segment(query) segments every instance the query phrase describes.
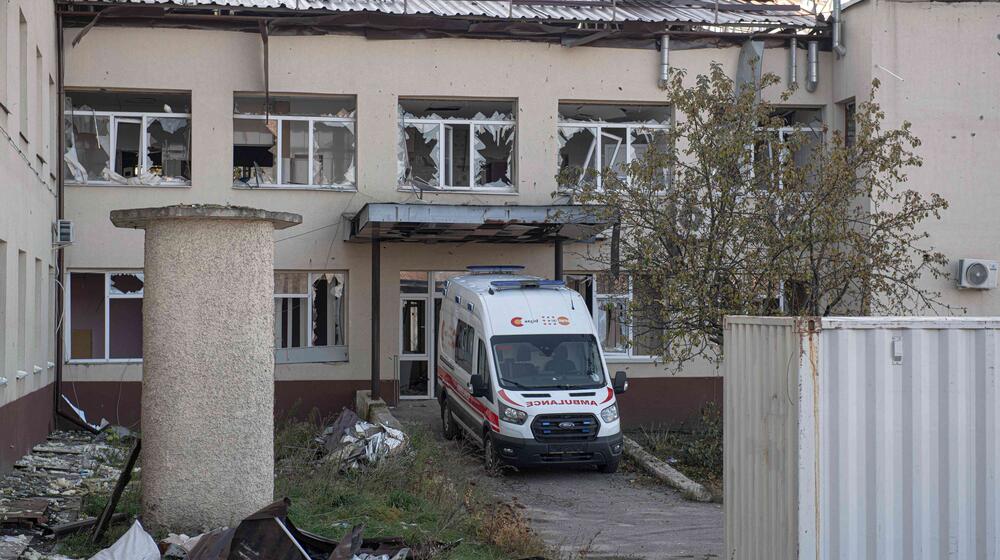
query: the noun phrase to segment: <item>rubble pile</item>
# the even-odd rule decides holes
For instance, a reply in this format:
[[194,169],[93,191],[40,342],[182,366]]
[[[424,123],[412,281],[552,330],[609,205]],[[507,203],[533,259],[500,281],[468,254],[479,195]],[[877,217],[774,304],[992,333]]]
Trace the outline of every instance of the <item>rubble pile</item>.
[[322,434],[316,438],[316,442],[322,446],[324,455],[321,460],[338,462],[344,470],[359,468],[365,465],[372,465],[387,457],[397,454],[406,449],[407,443],[406,436],[403,431],[386,424],[377,425],[361,420],[351,409],[344,409],[334,422],[324,430]]

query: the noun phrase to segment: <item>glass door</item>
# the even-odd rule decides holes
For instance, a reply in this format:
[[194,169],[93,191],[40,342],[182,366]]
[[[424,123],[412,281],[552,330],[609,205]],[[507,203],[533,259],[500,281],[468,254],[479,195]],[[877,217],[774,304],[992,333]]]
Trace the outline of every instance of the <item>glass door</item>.
[[399,397],[403,399],[417,399],[434,398],[434,389],[437,344],[439,333],[439,317],[445,280],[463,273],[457,272],[400,271],[400,353],[398,359]]

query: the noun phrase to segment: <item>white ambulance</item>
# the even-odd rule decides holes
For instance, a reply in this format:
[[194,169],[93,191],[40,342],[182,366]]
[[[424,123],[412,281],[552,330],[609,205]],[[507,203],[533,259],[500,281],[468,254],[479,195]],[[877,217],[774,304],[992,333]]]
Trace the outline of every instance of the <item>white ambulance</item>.
[[444,437],[451,440],[461,431],[482,445],[488,470],[503,462],[517,467],[556,464],[596,464],[604,473],[617,471],[623,447],[616,395],[627,390],[626,372],[618,372],[612,382],[589,309],[581,296],[561,282],[517,274],[523,267],[469,267],[470,273],[447,281],[440,316],[439,347],[437,353],[437,379]]

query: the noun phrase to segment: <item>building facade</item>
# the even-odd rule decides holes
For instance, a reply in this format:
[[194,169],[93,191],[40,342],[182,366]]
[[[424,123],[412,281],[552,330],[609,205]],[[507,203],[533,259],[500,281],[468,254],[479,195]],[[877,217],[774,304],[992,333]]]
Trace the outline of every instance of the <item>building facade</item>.
[[[991,209],[998,207],[990,185],[998,164],[987,156],[1000,131],[991,34],[1000,10],[990,3],[854,2],[842,12],[841,49],[833,49],[831,26],[803,9],[733,4],[683,7],[577,2],[390,2],[361,7],[336,1],[287,2],[265,10],[258,1],[126,2],[113,7],[85,0],[59,0],[65,89],[61,185],[46,166],[52,191],[64,193],[64,218],[74,222],[75,239],[56,274],[62,286],[61,355],[55,362],[64,392],[90,416],[125,425],[137,423],[142,370],[143,233],[113,227],[110,210],[180,204],[226,204],[302,214],[304,224],[275,234],[275,314],[276,406],[280,414],[335,413],[376,375],[385,398],[433,398],[435,319],[443,281],[474,264],[519,264],[540,277],[560,274],[590,301],[612,371],[627,370],[633,388],[621,398],[625,421],[678,423],[694,416],[705,402],[721,401],[721,372],[712,364],[692,364],[678,373],[660,362],[619,317],[632,287],[612,282],[592,258],[602,242],[552,214],[565,206],[556,177],[564,166],[603,168],[636,158],[676,116],[657,87],[664,67],[683,68],[691,79],[717,61],[734,77],[746,63],[748,38],[754,37],[763,70],[790,80],[792,60],[800,87],[781,105],[819,118],[830,132],[848,129],[853,102],[867,99],[872,78],[880,78],[888,126],[912,120],[927,163],[910,174],[909,188],[942,194],[953,203],[944,220],[929,225],[933,243],[953,258],[995,256]],[[958,291],[951,282],[938,284],[946,300],[977,314],[996,314],[995,291]],[[7,302],[19,301],[9,281],[18,259],[8,237]],[[17,117],[8,116],[4,129],[17,135]],[[805,46],[814,39],[820,47],[812,61]],[[18,92],[8,76],[8,95]]]
[[53,426],[53,391],[56,357],[56,309],[55,280],[57,276],[58,250],[53,244],[53,228],[58,206],[58,137],[56,133],[58,64],[56,54],[55,15],[50,4],[23,0],[2,0],[0,4],[0,471],[7,469],[36,442],[44,438]]

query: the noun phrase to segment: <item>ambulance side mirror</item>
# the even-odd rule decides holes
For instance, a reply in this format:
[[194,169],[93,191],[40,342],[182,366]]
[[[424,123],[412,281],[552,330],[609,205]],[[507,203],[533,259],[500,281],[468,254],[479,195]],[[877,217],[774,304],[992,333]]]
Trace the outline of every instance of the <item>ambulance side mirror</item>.
[[621,394],[626,392],[628,388],[628,383],[627,376],[625,370],[616,372],[613,384],[613,387],[615,394]]
[[470,379],[470,383],[471,393],[473,397],[483,397],[487,396],[488,390],[484,377],[480,374],[473,374]]

